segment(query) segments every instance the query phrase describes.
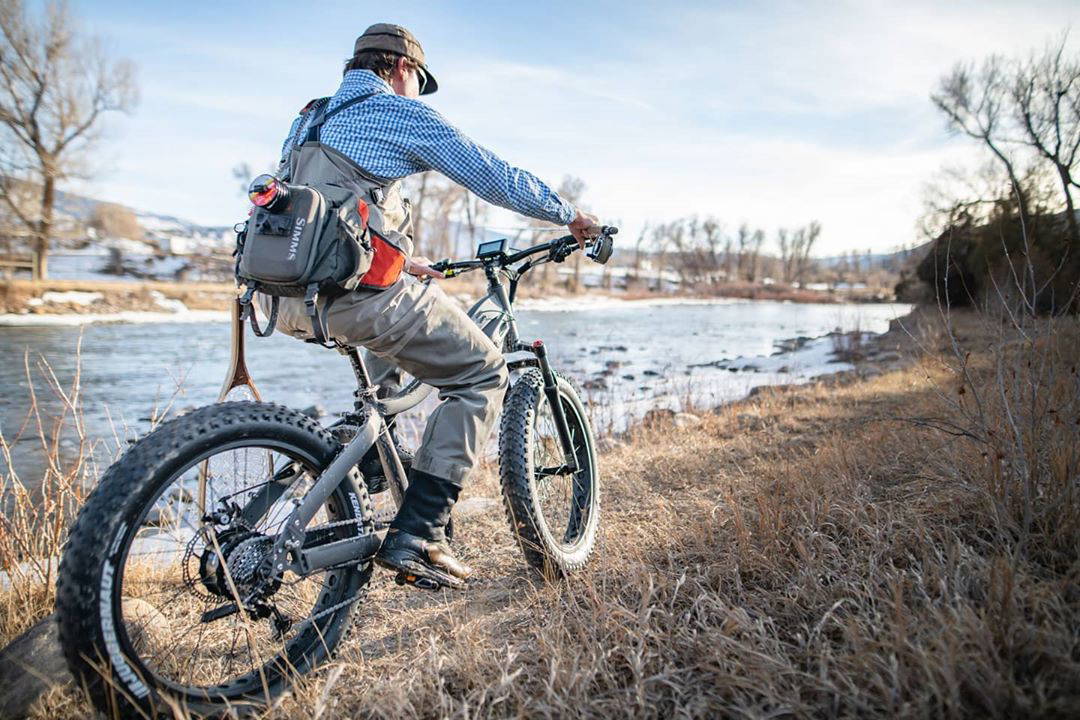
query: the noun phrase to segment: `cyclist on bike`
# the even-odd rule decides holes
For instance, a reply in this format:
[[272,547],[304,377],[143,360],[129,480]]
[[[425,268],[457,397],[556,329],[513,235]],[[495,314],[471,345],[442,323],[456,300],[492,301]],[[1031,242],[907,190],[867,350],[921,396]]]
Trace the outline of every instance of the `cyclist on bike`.
[[[386,226],[398,227],[406,251],[405,272],[413,276],[442,277],[423,257],[411,257],[410,210],[399,194],[400,178],[434,169],[491,203],[537,219],[567,226],[580,244],[600,231],[593,218],[572,206],[530,172],[511,166],[467,137],[418,97],[436,92],[437,84],[427,67],[422,46],[406,28],[390,24],[374,24],[356,40],[352,57],[346,62],[342,82],[333,96],[310,102],[293,123],[283,147],[282,172],[302,166],[306,182],[313,180],[361,183],[371,188],[371,199],[383,213]],[[472,571],[452,555],[443,532],[462,486],[481,453],[498,414],[508,381],[505,363],[498,348],[436,284],[404,275],[389,288],[381,291],[358,290],[336,299],[326,314],[329,333],[339,341],[363,346],[380,359],[370,363],[374,381],[386,384],[398,367],[438,389],[441,402],[430,416],[420,446],[411,464],[407,493],[376,558],[379,565],[458,588]],[[278,323],[289,335],[310,338],[310,324],[302,299],[281,298]],[[316,155],[296,156],[316,110],[326,110]],[[360,464],[367,469],[376,464],[374,455]],[[269,298],[260,296],[260,309],[267,311]]]

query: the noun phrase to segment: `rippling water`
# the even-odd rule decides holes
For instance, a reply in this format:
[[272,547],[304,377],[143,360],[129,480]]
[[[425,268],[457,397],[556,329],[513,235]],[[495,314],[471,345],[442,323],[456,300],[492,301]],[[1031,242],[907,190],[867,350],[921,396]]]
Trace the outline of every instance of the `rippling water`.
[[[827,366],[827,339],[793,355],[767,361],[780,340],[799,336],[818,337],[836,329],[883,332],[891,319],[908,311],[908,305],[798,304],[756,301],[666,304],[641,302],[618,302],[582,307],[540,304],[518,311],[521,339],[544,338],[556,368],[588,387],[595,423],[616,428],[653,406],[676,406],[687,397],[710,405],[740,397],[755,385],[803,381],[837,366]],[[146,432],[150,416],[215,402],[229,361],[229,325],[222,322],[189,324],[166,323],[89,325],[82,327],[0,327],[0,430],[10,443],[28,418],[29,390],[23,359],[27,357],[43,416],[55,412],[62,404],[48,389],[39,367],[41,357],[47,360],[62,387],[69,388],[76,371],[76,350],[81,335],[81,394],[86,433],[101,442],[97,457],[108,458],[123,441]],[[264,399],[299,408],[318,405],[332,412],[348,409],[354,384],[348,362],[336,353],[277,334],[267,339],[248,337],[248,365]],[[15,447],[15,468],[31,486],[41,462],[40,449],[29,428]],[[70,451],[74,440],[64,439]]]

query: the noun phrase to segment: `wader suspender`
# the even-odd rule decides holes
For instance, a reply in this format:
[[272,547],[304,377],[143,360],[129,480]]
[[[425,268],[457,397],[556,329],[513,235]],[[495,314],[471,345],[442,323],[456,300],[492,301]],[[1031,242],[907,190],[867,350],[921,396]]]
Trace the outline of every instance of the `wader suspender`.
[[[317,306],[319,287],[316,282],[307,286],[304,298],[306,314],[310,317],[313,335],[313,342],[323,345],[328,345],[328,330],[325,317],[333,303],[341,294],[325,293],[327,299],[321,314]],[[329,101],[318,110],[308,126],[302,145],[312,142],[319,143],[322,125],[332,117],[341,111],[365,101],[379,93],[374,92],[351,98],[328,112],[325,108]],[[271,296],[271,311],[265,327],[259,328],[256,320],[252,302],[256,288],[250,286],[241,299],[243,307],[241,321],[246,313],[253,331],[258,337],[267,337],[273,333],[277,321],[279,305],[279,296],[275,295]]]

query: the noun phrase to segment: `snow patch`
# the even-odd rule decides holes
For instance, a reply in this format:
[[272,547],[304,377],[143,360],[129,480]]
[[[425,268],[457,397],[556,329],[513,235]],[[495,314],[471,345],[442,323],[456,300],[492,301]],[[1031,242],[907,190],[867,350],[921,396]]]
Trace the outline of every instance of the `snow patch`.
[[32,306],[38,306],[51,303],[60,303],[86,306],[95,303],[103,298],[103,294],[99,292],[71,291],[48,291],[43,293],[40,298],[32,298],[27,303]]
[[156,305],[164,311],[175,313],[185,313],[189,311],[186,305],[181,301],[177,299],[172,299],[168,298],[158,291],[153,290],[149,293],[155,305]]

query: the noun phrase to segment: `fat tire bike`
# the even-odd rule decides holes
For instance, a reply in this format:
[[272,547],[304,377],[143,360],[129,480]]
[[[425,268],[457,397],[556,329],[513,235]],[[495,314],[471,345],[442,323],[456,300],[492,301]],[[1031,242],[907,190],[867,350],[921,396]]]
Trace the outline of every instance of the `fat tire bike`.
[[[263,708],[295,680],[331,658],[346,636],[374,571],[372,559],[408,483],[394,435],[394,418],[422,402],[433,389],[415,380],[388,397],[379,397],[357,348],[333,344],[349,360],[357,382],[354,407],[329,428],[288,407],[259,401],[234,334],[234,386],[246,387],[255,400],[212,404],[166,422],[136,442],[105,473],[79,513],[63,553],[56,590],[59,637],[69,668],[100,710],[111,716],[172,717],[176,707],[199,716]],[[595,548],[600,516],[600,474],[587,411],[572,383],[552,369],[544,342],[523,343],[512,311],[519,281],[530,269],[547,262],[563,262],[579,245],[568,235],[518,252],[504,240],[482,243],[475,259],[435,264],[449,277],[481,269],[487,278],[487,293],[468,314],[501,349],[514,379],[507,392],[499,433],[499,475],[508,523],[529,565],[550,579],[581,569]],[[374,445],[384,473],[382,488],[370,487],[357,465]],[[604,228],[586,252],[596,262],[608,261],[616,228]],[[372,496],[389,497],[391,512],[380,514],[373,509]]]

